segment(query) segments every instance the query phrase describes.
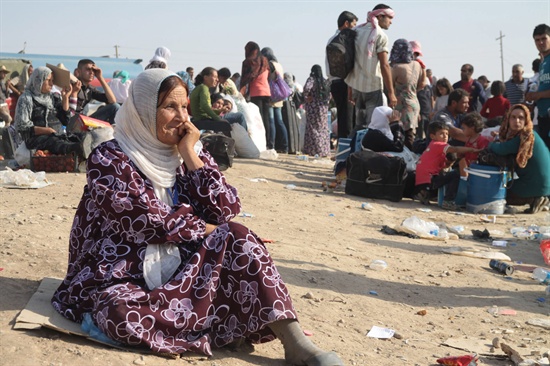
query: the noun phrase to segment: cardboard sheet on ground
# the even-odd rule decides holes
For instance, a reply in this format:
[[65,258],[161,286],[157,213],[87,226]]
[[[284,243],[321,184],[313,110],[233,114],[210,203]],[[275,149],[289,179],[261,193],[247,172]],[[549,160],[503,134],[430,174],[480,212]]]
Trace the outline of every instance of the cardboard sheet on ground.
[[58,288],[62,280],[60,279],[46,277],[42,281],[39,287],[26,305],[25,308],[16,319],[14,329],[31,330],[43,327],[49,328],[67,334],[81,336],[98,343],[113,347],[122,349],[126,349],[106,344],[88,336],[89,335],[81,330],[80,324],[71,321],[65,318],[55,311],[51,303],[51,299],[55,290]]

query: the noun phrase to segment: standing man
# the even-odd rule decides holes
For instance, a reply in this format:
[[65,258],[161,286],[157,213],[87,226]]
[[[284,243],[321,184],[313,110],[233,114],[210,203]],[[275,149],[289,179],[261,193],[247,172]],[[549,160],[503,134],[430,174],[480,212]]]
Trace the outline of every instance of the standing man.
[[468,112],[478,111],[478,100],[481,106],[486,102],[487,98],[483,86],[476,80],[472,78],[474,67],[470,64],[464,64],[461,68],[461,80],[453,84],[453,89],[462,89],[466,91],[470,95],[469,106]]
[[540,65],[538,90],[533,92],[528,92],[526,96],[526,101],[535,101],[538,111],[538,126],[539,134],[546,144],[550,149],[550,139],[549,135],[550,131],[550,117],[548,111],[550,107],[550,27],[545,24],[540,24],[534,29],[533,36],[537,48],[542,57],[542,61]]
[[[346,84],[353,89],[354,99],[351,98],[351,89],[348,94],[349,101],[356,104],[357,113],[355,131],[365,128],[370,121],[374,108],[383,105],[383,90],[385,86],[388,102],[388,106],[392,108],[396,106],[397,102],[392,81],[390,66],[388,60],[389,49],[387,36],[381,29],[388,30],[394,17],[394,12],[388,5],[378,4],[367,14],[367,22],[356,27],[357,35],[355,43],[355,61],[353,69],[345,80]],[[361,109],[366,111],[362,117]]]
[[524,70],[523,66],[520,64],[515,64],[512,68],[512,75],[511,79],[505,82],[505,89],[504,97],[508,99],[511,105],[520,104],[525,101],[525,95],[528,90],[529,79],[523,78]]
[[[90,117],[105,121],[114,124],[114,118],[120,106],[116,101],[116,97],[102,75],[102,71],[91,59],[81,59],[78,63],[75,74],[79,81],[73,87],[73,91],[70,98],[71,104],[76,103],[75,113],[82,113],[84,108],[90,101],[95,100],[106,103],[106,106],[100,108],[94,113]],[[94,78],[98,79],[104,91],[100,91],[90,85]]]
[[[348,138],[353,127],[352,124],[353,119],[348,116],[348,86],[343,79],[330,75],[328,60],[325,57],[325,67],[328,78],[331,82],[331,93],[336,105],[338,126],[338,138]],[[344,11],[339,15],[337,23],[338,28],[335,34],[328,40],[327,45],[343,30],[353,28],[355,27],[358,19],[356,15],[348,11]]]
[[192,81],[194,82],[194,68],[192,67],[187,67],[186,70],[187,74],[188,73],[191,80]]

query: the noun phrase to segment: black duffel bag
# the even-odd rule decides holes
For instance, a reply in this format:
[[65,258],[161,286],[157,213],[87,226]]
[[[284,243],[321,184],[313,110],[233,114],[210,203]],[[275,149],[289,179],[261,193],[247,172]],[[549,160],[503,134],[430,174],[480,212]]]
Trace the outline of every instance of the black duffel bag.
[[235,140],[232,138],[227,136],[222,133],[208,132],[204,132],[200,139],[206,149],[212,156],[218,165],[220,171],[226,170],[230,167],[232,167],[233,161],[235,154]]
[[405,181],[407,176],[406,165],[404,159],[400,157],[387,155],[369,150],[355,151],[347,158],[346,165],[347,176],[345,190],[346,194],[376,199],[383,199],[397,202],[402,199],[405,187]]

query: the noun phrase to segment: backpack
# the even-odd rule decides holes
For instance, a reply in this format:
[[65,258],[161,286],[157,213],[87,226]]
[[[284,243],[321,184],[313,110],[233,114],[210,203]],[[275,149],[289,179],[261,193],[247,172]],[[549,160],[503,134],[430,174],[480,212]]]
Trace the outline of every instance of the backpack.
[[400,201],[403,196],[405,188],[407,175],[406,164],[403,158],[394,156],[390,156],[370,150],[363,150],[352,153],[348,158],[346,164],[347,177],[345,189],[346,194],[376,199],[384,199],[396,202]]
[[326,54],[328,65],[328,72],[332,76],[344,79],[351,71],[353,69],[355,60],[355,40],[357,33],[355,30],[347,28],[341,31],[332,39],[326,47]]
[[226,170],[230,167],[232,167],[233,161],[235,154],[235,140],[221,133],[209,132],[205,132],[201,135],[200,139],[204,147],[214,159],[218,165],[220,171]]

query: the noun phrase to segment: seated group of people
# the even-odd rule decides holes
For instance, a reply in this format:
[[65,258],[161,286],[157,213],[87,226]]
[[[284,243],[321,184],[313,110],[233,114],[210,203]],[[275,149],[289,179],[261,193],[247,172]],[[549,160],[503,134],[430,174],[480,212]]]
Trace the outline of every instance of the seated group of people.
[[[468,173],[466,167],[477,161],[479,152],[484,149],[500,156],[511,156],[516,176],[506,194],[506,201],[509,206],[529,205],[525,213],[536,213],[543,209],[548,209],[550,192],[550,172],[547,168],[550,163],[550,152],[539,135],[533,128],[530,111],[526,105],[518,104],[511,107],[499,127],[485,128],[481,115],[476,112],[471,112],[456,118],[456,105],[467,103],[468,94],[460,89],[453,91],[446,111],[438,114],[428,126],[426,147],[416,164],[414,198],[427,205],[439,188],[446,186],[442,208],[453,209],[459,208],[455,201],[460,184],[466,184]],[[405,139],[398,112],[386,107],[376,107],[367,131],[362,140],[362,147],[379,152],[403,152]],[[512,207],[508,207],[507,212],[518,212]]]
[[[38,67],[30,73],[24,89],[17,98],[17,105],[13,122],[15,130],[28,149],[47,150],[53,154],[64,154],[75,153],[85,159],[91,150],[91,138],[86,132],[74,132],[69,128],[65,134],[65,126],[71,126],[79,114],[83,113],[86,106],[94,99],[107,104],[99,109],[90,116],[113,124],[120,105],[116,101],[115,96],[103,76],[101,69],[90,59],[79,60],[75,73],[76,78],[69,86],[54,92],[54,76],[52,70],[47,67]],[[101,91],[90,85],[96,77],[105,91]]]

